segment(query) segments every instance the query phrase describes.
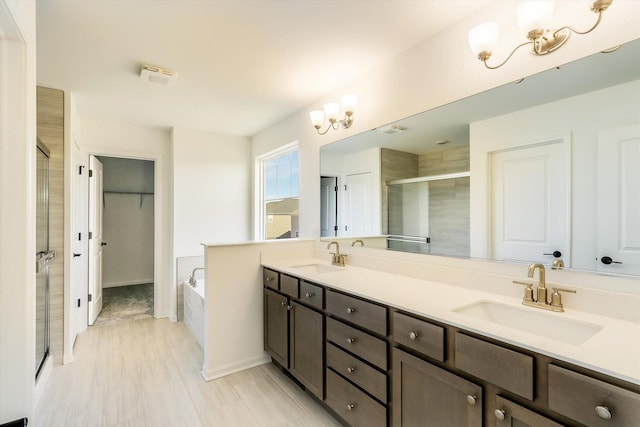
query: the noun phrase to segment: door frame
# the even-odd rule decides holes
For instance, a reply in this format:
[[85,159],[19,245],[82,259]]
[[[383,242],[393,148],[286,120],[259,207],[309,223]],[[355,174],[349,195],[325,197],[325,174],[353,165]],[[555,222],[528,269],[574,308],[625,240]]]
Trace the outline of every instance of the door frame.
[[[153,318],[160,318],[159,307],[159,277],[161,277],[161,247],[158,242],[161,231],[160,222],[158,220],[160,213],[160,192],[159,158],[154,156],[135,154],[130,154],[117,150],[112,151],[108,150],[100,150],[102,151],[91,150],[87,155],[87,165],[91,156],[100,157],[108,157],[137,160],[154,161],[154,279]],[[89,282],[87,279],[87,291],[84,297],[86,301],[89,291]],[[89,215],[91,207],[91,203],[87,203],[87,215]],[[86,248],[88,255],[89,251],[89,239],[87,239]],[[87,256],[86,260],[88,269],[89,258]],[[85,196],[89,202],[88,191]],[[86,302],[88,311],[88,301],[87,304]]]

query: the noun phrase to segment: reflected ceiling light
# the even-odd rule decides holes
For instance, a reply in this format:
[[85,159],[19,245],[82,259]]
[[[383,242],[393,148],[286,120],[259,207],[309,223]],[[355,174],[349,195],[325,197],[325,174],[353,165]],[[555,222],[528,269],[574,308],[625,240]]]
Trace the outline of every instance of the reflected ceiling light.
[[[310,121],[320,135],[325,135],[332,127],[335,131],[341,127],[345,129],[349,128],[353,122],[353,116],[354,110],[357,104],[357,96],[353,94],[348,94],[341,97],[341,102],[339,103],[335,102],[324,104],[324,110],[316,110],[310,112]],[[328,128],[323,131],[320,130],[323,126],[325,122],[325,117],[329,122]],[[339,119],[341,109],[343,111],[344,117]]]
[[582,32],[568,26],[557,29],[548,29],[547,24],[553,14],[554,6],[554,0],[531,0],[521,3],[517,10],[518,27],[526,34],[528,41],[514,48],[504,61],[498,65],[492,66],[487,64],[497,43],[499,32],[499,25],[494,22],[488,22],[478,25],[469,32],[468,37],[471,50],[484,64],[488,69],[496,69],[505,64],[519,48],[530,45],[532,55],[545,55],[558,49],[567,41],[571,33],[586,34],[594,30],[601,22],[603,13],[611,4],[613,0],[596,0],[591,3],[591,11],[599,15],[595,23],[590,29]]

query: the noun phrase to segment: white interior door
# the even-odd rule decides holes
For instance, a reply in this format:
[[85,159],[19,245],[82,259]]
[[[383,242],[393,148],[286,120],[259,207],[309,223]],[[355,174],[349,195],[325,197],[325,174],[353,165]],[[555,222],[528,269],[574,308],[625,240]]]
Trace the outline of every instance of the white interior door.
[[325,237],[336,236],[337,232],[337,177],[321,177],[321,237]]
[[87,328],[88,320],[87,298],[88,280],[88,241],[87,224],[88,218],[87,214],[88,170],[86,163],[86,159],[78,145],[74,142],[71,146],[72,154],[72,168],[74,175],[71,198],[72,210],[71,226],[72,232],[72,245],[73,257],[71,263],[71,298],[69,299],[71,308],[71,332],[73,337]]
[[360,173],[362,174],[347,175],[345,179],[344,193],[345,207],[343,236],[364,236],[372,234],[371,185],[371,173]]
[[598,255],[597,270],[603,272],[640,275],[640,167],[640,123],[605,131],[600,133],[598,143]]
[[570,171],[568,167],[568,151],[564,140],[555,140],[543,145],[529,146],[492,154],[492,254],[494,259],[505,260],[514,260],[550,264],[554,258],[553,253],[558,251],[566,266],[570,264],[569,218],[570,212],[569,203]]
[[90,156],[89,165],[90,172],[89,185],[89,267],[88,318],[89,324],[93,325],[102,308],[102,277],[103,255],[103,164],[94,156]]

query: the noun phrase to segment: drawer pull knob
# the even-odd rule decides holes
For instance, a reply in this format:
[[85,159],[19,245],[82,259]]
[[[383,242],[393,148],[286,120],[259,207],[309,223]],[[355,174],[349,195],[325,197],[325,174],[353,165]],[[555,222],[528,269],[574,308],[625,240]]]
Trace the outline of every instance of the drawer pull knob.
[[476,396],[468,395],[466,397],[467,403],[471,405],[475,405],[477,400],[477,398]]
[[275,278],[271,277],[266,277],[266,281],[268,282],[273,280]]
[[356,406],[356,404],[348,404],[347,403],[346,408],[348,411],[352,411]]
[[412,340],[416,340],[419,334],[416,332],[412,332],[414,331],[410,332],[409,337]]
[[354,308],[349,307],[346,309],[346,313],[351,314],[356,312],[356,309]]
[[496,409],[494,412],[495,417],[499,420],[501,420],[501,421],[505,419],[505,415],[506,415],[505,411],[501,409]]
[[609,420],[613,417],[608,407],[604,406],[596,406],[595,409],[596,415],[600,418],[604,420]]
[[356,342],[356,339],[354,338],[347,338],[346,341],[347,339],[347,343],[352,344]]
[[281,306],[285,307],[284,306],[286,305],[286,302],[285,301],[281,301]]
[[357,368],[352,367],[348,367],[347,370],[348,373],[354,373],[356,369]]
[[306,298],[312,298],[315,294],[311,292],[306,292],[305,295]]

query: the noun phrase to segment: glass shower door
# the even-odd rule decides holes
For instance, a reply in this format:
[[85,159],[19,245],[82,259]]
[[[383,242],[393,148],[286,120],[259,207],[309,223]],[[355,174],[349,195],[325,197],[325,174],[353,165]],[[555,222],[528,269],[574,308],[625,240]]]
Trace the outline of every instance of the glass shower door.
[[35,372],[37,378],[49,353],[49,262],[55,258],[55,252],[49,250],[49,153],[45,146],[38,141],[37,153],[36,208],[36,358]]

